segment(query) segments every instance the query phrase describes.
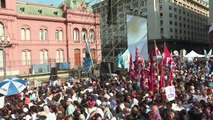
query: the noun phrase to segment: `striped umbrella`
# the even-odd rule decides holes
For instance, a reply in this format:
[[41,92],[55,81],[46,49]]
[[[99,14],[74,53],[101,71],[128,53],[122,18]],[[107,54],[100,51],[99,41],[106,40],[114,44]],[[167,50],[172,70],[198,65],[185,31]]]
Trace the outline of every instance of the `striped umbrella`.
[[20,78],[8,78],[6,79],[1,82],[0,83],[0,93],[6,96],[8,96],[18,94],[23,91],[26,87],[26,82]]

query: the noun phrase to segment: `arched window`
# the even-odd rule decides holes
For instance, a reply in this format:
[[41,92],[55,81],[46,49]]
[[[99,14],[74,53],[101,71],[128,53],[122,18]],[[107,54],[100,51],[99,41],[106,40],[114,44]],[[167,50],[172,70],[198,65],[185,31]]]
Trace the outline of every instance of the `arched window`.
[[91,29],[89,34],[89,38],[90,42],[94,42],[94,37],[95,39],[94,35],[94,31],[95,30]]
[[[3,52],[4,51],[0,50],[0,68],[4,67],[3,66]],[[4,26],[0,21],[0,37],[3,36],[4,36]]]
[[48,33],[47,29],[40,29],[39,32],[39,39],[45,41],[43,40],[47,40],[47,33],[48,35],[47,31]]
[[96,54],[95,49],[91,49],[90,52],[91,58],[94,59],[96,58]]
[[0,21],[0,36],[4,36],[4,26]]
[[76,27],[73,32],[73,36],[74,42],[79,42],[79,31]]
[[30,65],[31,63],[31,51],[29,50],[23,50],[22,53],[22,65]]
[[22,27],[21,30],[21,40],[30,40],[31,38],[30,39],[31,35],[30,28],[28,27]]
[[87,31],[84,27],[82,30],[82,40],[85,42],[87,38]]
[[21,28],[21,40],[25,40],[25,29],[23,28]]
[[40,50],[40,63],[43,64],[47,64],[48,62],[48,51],[46,50]]
[[56,52],[56,63],[63,63],[64,57],[64,53],[62,49],[58,49]]
[[78,66],[81,65],[81,54],[79,49],[75,49],[74,52],[74,66]]
[[63,34],[62,30],[56,30],[55,35],[56,41],[62,41],[63,39]]
[[6,8],[6,1],[4,0],[0,0],[0,8]]
[[30,40],[30,29],[28,27],[26,30],[26,40]]

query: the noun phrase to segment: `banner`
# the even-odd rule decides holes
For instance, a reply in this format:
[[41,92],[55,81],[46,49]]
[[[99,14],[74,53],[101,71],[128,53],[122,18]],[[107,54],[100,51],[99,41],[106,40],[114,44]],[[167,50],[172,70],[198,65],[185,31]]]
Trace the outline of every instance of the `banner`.
[[0,97],[0,104],[1,102],[0,107],[1,108],[5,107],[4,106],[5,100],[5,96],[1,96],[3,97]]
[[135,61],[135,57],[136,49],[135,49],[137,46],[144,60],[148,60],[149,59],[148,50],[147,32],[147,19],[145,18],[129,15],[127,15],[127,32],[128,48],[130,52],[132,55],[133,61]]
[[175,94],[176,96],[175,91],[175,87],[173,86],[167,86],[169,87],[165,87],[166,97],[168,101],[176,100],[175,99]]

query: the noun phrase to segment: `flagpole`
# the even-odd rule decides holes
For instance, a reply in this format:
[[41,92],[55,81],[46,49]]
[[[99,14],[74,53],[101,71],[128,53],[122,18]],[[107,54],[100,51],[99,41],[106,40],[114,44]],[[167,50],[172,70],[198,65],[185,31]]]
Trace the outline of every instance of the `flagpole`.
[[157,65],[156,63],[157,70],[157,74],[159,74],[158,64],[158,60],[156,50],[156,41],[154,39],[155,51],[156,59]]

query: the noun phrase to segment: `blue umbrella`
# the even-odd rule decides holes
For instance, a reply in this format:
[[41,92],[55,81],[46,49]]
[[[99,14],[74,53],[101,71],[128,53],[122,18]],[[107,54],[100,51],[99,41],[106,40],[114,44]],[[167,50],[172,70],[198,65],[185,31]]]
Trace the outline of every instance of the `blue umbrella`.
[[8,96],[18,94],[23,91],[26,87],[26,82],[23,80],[19,78],[8,78],[6,79],[1,82],[0,83],[0,93],[6,96]]

